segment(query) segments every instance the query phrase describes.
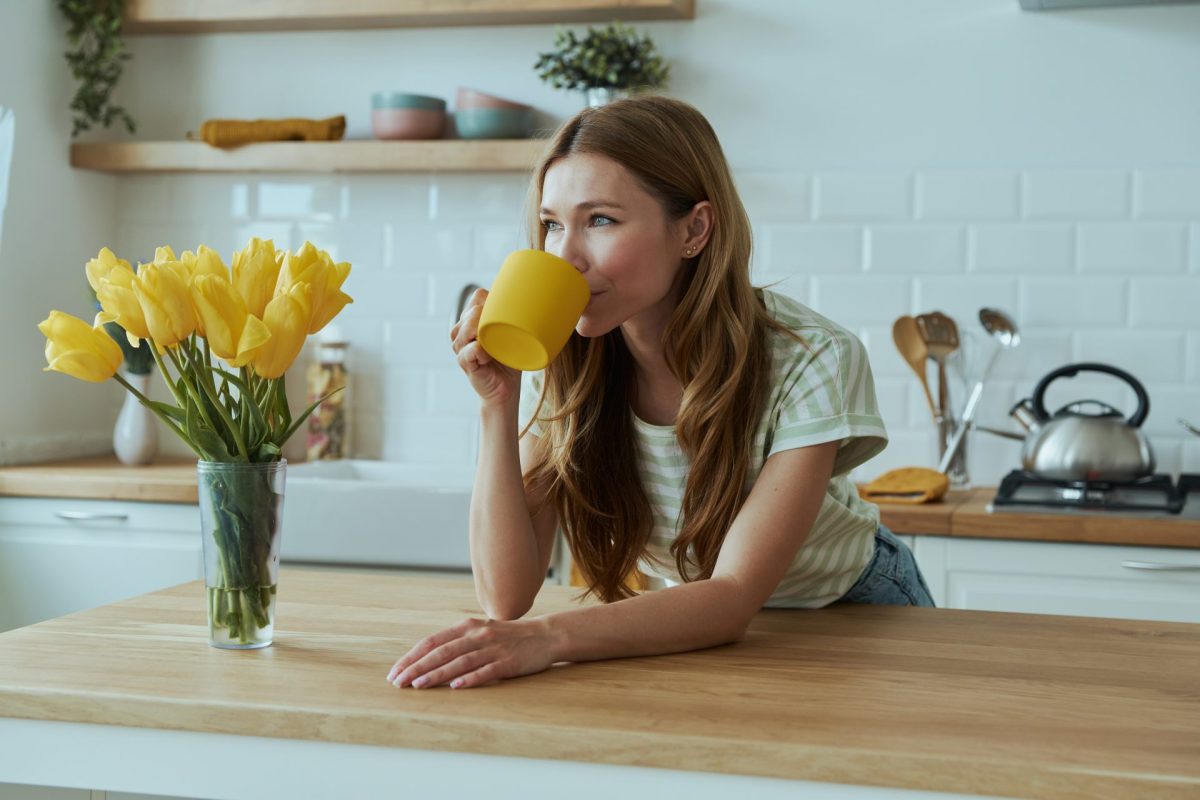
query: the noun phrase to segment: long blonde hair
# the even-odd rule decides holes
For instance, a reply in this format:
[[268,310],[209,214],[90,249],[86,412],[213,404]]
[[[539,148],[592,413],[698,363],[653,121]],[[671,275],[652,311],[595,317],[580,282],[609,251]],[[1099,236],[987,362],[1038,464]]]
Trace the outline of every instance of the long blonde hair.
[[[750,279],[751,228],[714,130],[701,113],[682,101],[646,94],[582,111],[558,129],[533,175],[529,212],[530,242],[544,250],[545,234],[539,218],[545,174],[553,163],[574,153],[600,154],[624,166],[643,188],[659,200],[668,220],[681,220],[699,201],[711,201],[715,223],[706,247],[682,266],[679,280],[680,300],[664,332],[664,353],[668,367],[684,389],[675,429],[677,440],[690,465],[681,508],[682,527],[670,549],[679,575],[686,581],[710,578],[725,536],[742,504],[754,436],[771,387],[769,331],[791,332],[770,316]],[[638,472],[632,406],[636,394],[632,357],[618,328],[602,336],[587,339],[574,333],[559,356],[544,370],[542,398],[534,415],[542,425],[524,486],[543,486],[546,501],[553,507],[589,593],[609,602],[634,595],[625,582],[643,555],[651,533],[652,511]]]

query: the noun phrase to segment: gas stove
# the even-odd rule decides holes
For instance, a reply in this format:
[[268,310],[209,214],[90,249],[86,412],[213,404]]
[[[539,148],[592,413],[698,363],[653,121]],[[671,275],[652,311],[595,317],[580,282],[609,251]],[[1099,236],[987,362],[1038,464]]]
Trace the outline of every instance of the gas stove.
[[1046,479],[1024,470],[1014,470],[1004,477],[988,510],[1039,513],[1093,514],[1107,515],[1117,511],[1123,515],[1200,519],[1200,474],[1183,474],[1177,482],[1168,474],[1157,474],[1126,482],[1096,481],[1063,481]]

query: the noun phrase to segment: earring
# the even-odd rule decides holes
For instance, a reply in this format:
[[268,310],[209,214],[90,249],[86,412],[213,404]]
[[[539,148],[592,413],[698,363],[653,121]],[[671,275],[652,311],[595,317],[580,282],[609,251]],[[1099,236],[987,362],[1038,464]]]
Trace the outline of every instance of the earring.
[[685,255],[690,257],[691,256],[695,253],[695,248],[691,247],[690,247],[685,251]]

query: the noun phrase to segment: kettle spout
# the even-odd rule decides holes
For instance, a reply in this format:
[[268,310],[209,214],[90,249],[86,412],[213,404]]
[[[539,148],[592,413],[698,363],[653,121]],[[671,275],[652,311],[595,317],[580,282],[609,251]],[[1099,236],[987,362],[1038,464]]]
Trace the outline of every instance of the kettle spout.
[[1009,411],[1010,416],[1017,420],[1027,432],[1036,432],[1041,426],[1041,421],[1035,411],[1030,398],[1025,398],[1016,403]]

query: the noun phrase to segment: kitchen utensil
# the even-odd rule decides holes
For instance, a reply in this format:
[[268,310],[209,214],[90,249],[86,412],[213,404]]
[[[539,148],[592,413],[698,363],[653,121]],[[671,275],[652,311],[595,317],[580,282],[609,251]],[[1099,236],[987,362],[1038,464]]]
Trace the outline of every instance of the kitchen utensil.
[[936,311],[919,315],[915,318],[920,334],[926,345],[929,356],[938,366],[938,416],[946,420],[949,407],[949,396],[946,372],[946,360],[960,345],[957,326],[953,319],[941,312]]
[[929,353],[914,316],[904,315],[897,319],[893,326],[893,338],[897,349],[916,374],[924,391],[934,422],[938,421],[938,412],[931,393],[926,375],[926,362]]
[[1200,437],[1200,427],[1198,427],[1181,418],[1177,419],[1181,425],[1190,432]]
[[[1022,454],[1022,462],[1025,469],[1041,477],[1056,480],[1117,482],[1131,480],[1153,473],[1155,461],[1150,443],[1139,429],[1148,415],[1149,401],[1145,388],[1136,378],[1120,369],[1100,363],[1080,363],[1063,366],[1047,374],[1036,386],[1032,397],[1023,399],[1012,407],[1010,414],[1028,430]],[[1058,378],[1073,377],[1084,371],[1105,373],[1119,378],[1129,384],[1137,396],[1138,408],[1127,420],[1115,409],[1097,400],[1084,400],[1068,404],[1051,415],[1047,413],[1043,397],[1049,385]],[[1089,405],[1098,408],[1093,412],[1086,411]]]
[[1024,441],[1026,436],[1022,434],[995,428],[980,425],[970,422],[969,427],[974,430],[978,430],[1004,438],[1012,439],[1018,441]]
[[548,252],[539,250],[517,250],[507,257],[494,281],[481,313],[477,337],[484,350],[502,364],[518,370],[531,371],[543,369],[562,349],[590,300],[590,288],[585,278],[571,263]]
[[1020,344],[1020,335],[1016,325],[1005,313],[999,310],[985,307],[980,310],[979,317],[982,326],[999,344],[992,352],[964,407],[962,418],[943,455],[938,467],[938,472],[945,472],[958,450],[972,421],[986,381],[1000,352],[1005,349],[1014,348]]

